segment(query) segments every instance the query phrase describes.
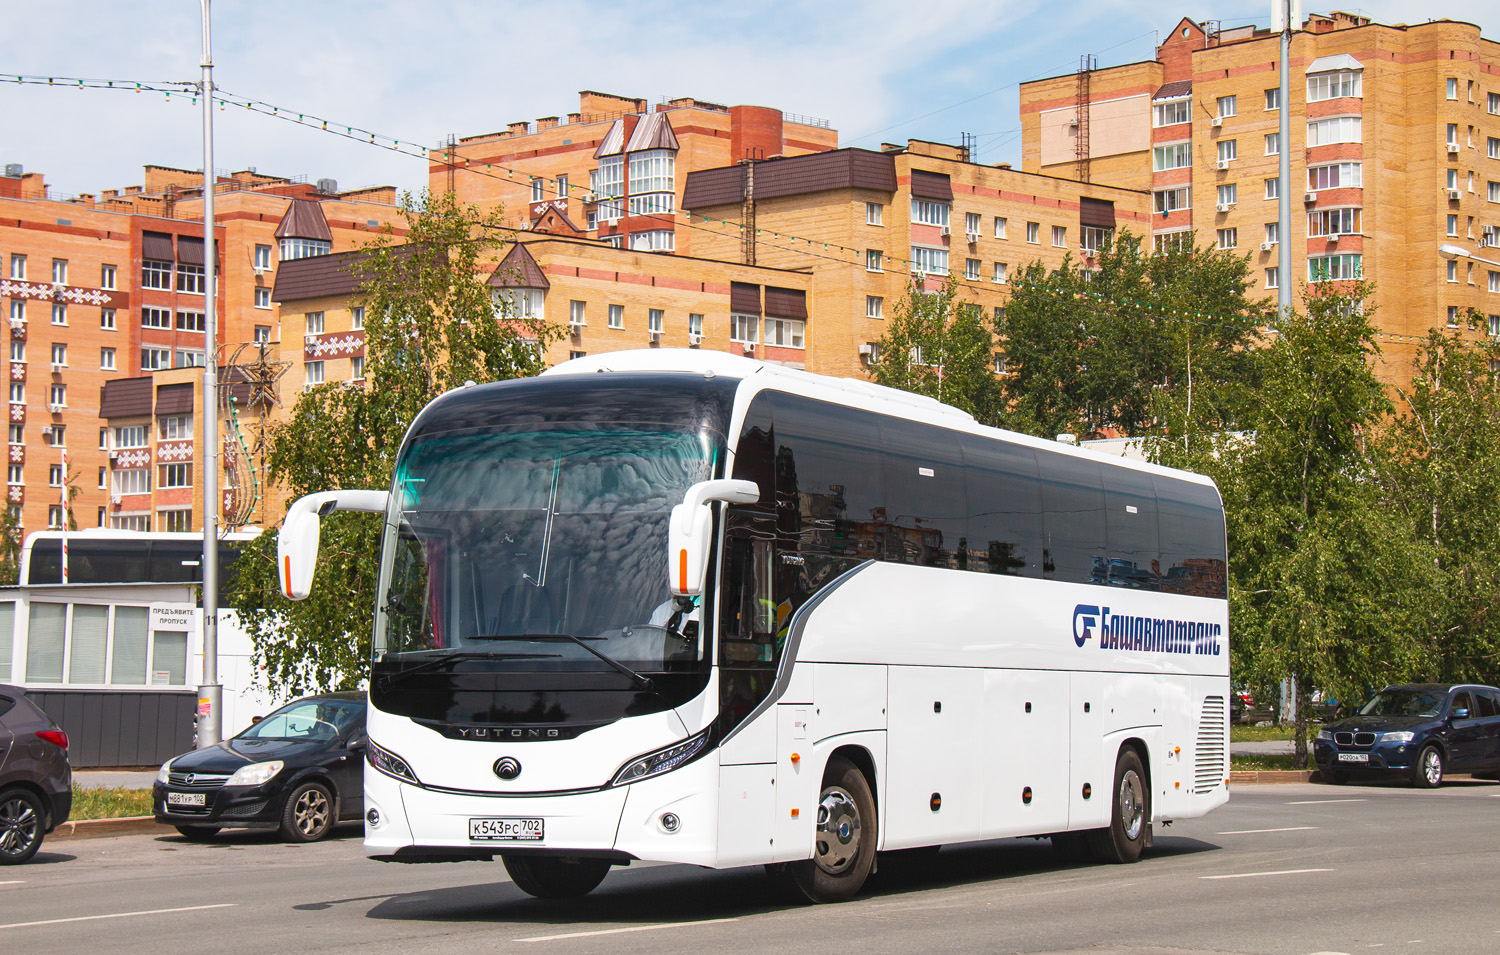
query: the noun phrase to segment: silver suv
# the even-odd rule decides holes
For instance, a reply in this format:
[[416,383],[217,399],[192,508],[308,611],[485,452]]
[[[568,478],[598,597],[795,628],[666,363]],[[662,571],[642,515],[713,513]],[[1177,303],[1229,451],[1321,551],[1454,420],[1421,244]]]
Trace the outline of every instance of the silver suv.
[[46,714],[27,698],[24,688],[0,683],[0,865],[25,863],[36,853],[45,835],[68,819],[72,803],[71,770],[67,755],[68,737]]

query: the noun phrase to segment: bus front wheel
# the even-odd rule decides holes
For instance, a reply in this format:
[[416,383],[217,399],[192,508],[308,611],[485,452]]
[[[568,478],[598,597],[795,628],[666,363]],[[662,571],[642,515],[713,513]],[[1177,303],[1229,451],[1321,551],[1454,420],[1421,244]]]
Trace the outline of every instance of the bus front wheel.
[[1088,836],[1090,850],[1098,861],[1109,863],[1132,863],[1138,860],[1143,850],[1151,817],[1150,793],[1141,759],[1134,748],[1125,748],[1119,753],[1114,775],[1113,800],[1110,827],[1089,831]]
[[814,855],[812,859],[787,864],[783,870],[790,882],[803,897],[814,903],[842,902],[851,899],[862,887],[873,867],[878,834],[874,799],[869,783],[862,771],[848,760],[836,756],[828,762],[817,812]]
[[549,857],[502,854],[502,860],[507,872],[516,886],[529,895],[544,899],[576,898],[587,894],[600,884],[611,867],[608,861],[587,859],[575,860]]

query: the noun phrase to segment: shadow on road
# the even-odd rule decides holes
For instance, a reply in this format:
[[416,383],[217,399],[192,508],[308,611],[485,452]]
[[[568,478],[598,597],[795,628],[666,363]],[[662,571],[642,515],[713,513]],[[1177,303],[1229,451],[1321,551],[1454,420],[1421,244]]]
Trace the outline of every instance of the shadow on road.
[[[211,836],[200,838],[189,838],[178,833],[173,827],[163,824],[155,841],[166,847],[189,846],[201,846],[207,848],[231,849],[254,845],[266,845],[283,844],[289,847],[297,848],[310,844],[290,842],[283,839],[277,831],[262,829],[224,829]],[[322,841],[362,840],[364,835],[362,821],[337,824]]]
[[39,850],[25,865],[29,866],[44,865],[75,861],[77,857],[69,854]]

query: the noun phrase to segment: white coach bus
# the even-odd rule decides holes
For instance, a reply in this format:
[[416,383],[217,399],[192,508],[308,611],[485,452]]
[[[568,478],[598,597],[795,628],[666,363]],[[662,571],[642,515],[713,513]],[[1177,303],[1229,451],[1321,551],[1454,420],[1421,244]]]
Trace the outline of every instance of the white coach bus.
[[594,889],[612,867],[643,859],[721,868],[762,863],[813,901],[843,901],[858,892],[879,852],[1013,836],[1039,836],[1102,861],[1133,862],[1151,842],[1153,825],[1204,814],[1228,800],[1226,539],[1220,497],[1207,478],[984,427],[958,410],[906,393],[709,352],[659,349],[574,359],[532,379],[459,388],[431,402],[405,435],[390,491],[321,492],[294,503],[280,533],[283,590],[297,600],[311,587],[320,517],[340,509],[386,514],[373,636],[366,791],[366,854],[385,861],[422,862],[501,856],[516,885],[538,897],[578,896]]

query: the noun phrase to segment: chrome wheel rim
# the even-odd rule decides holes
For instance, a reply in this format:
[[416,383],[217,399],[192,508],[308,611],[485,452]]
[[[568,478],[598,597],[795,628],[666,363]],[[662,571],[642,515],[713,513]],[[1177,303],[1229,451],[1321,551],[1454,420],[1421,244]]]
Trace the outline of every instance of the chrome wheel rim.
[[1427,782],[1431,785],[1436,785],[1442,780],[1442,772],[1441,757],[1435,749],[1428,749],[1423,757],[1423,772]]
[[39,819],[29,803],[19,798],[13,798],[0,807],[0,851],[10,855],[19,855],[30,847],[37,837]]
[[294,806],[293,815],[294,823],[299,832],[305,836],[317,835],[326,826],[330,815],[328,800],[320,790],[310,789],[300,794]]
[[1129,840],[1134,841],[1140,837],[1144,824],[1144,788],[1139,774],[1133,769],[1128,771],[1122,776],[1118,796],[1118,810],[1124,833]]
[[824,791],[818,808],[816,834],[816,865],[824,872],[836,875],[848,870],[859,854],[862,831],[857,805],[851,795],[840,787],[830,787]]

